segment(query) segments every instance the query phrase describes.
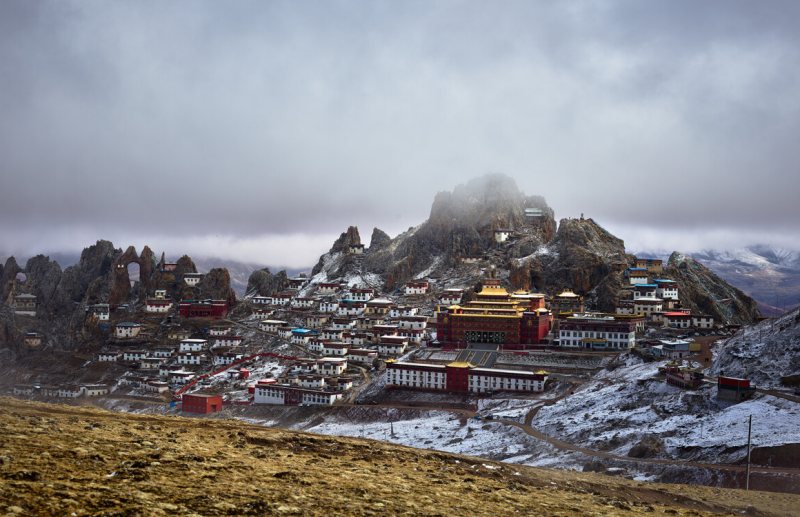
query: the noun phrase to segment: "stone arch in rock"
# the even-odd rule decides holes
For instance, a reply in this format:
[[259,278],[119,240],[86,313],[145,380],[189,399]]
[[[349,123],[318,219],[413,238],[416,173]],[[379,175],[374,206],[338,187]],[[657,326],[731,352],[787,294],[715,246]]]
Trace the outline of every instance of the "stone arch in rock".
[[146,245],[143,249],[141,255],[137,255],[136,250],[134,246],[129,246],[126,251],[116,258],[112,264],[111,277],[111,287],[109,297],[109,303],[112,305],[118,305],[129,300],[131,293],[131,286],[128,265],[136,263],[139,267],[139,297],[143,298],[149,293],[151,286],[153,273],[155,269],[155,264],[153,252]]

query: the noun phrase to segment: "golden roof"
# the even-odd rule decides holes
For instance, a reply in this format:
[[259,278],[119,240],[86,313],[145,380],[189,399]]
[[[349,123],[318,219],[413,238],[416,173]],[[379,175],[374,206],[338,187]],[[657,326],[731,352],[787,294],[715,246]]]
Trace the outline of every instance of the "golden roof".
[[570,290],[566,290],[556,296],[566,298],[572,298],[577,297],[579,296],[572,291]]
[[509,296],[508,292],[505,288],[498,286],[483,286],[483,287],[480,293],[478,293],[478,296]]
[[474,368],[474,366],[472,363],[464,361],[455,361],[446,365],[447,367],[458,368]]

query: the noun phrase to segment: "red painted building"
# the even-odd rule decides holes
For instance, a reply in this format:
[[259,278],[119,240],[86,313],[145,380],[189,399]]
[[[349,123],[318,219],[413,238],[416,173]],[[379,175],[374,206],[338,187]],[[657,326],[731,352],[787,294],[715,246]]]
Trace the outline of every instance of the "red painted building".
[[476,299],[463,305],[454,305],[438,312],[436,325],[438,342],[445,348],[464,348],[469,343],[484,343],[499,344],[505,349],[526,349],[543,342],[550,329],[552,318],[550,312],[544,308],[544,295],[517,292],[510,294],[500,286],[498,281],[492,279],[486,281],[481,292],[476,295]]
[[179,305],[179,312],[181,317],[190,318],[207,318],[218,319],[223,318],[227,315],[228,305],[226,301],[222,300],[204,300],[200,301],[192,300],[182,300]]
[[186,413],[190,413],[207,414],[221,411],[223,404],[221,395],[195,394],[185,394],[182,398],[182,411]]

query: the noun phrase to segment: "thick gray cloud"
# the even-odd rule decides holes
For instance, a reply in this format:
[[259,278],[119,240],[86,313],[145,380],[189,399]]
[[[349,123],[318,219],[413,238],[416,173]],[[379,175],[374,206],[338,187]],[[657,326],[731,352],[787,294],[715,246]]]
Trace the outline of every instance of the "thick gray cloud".
[[590,215],[636,246],[673,238],[675,247],[710,241],[740,246],[745,237],[785,245],[800,236],[795,197],[800,188],[798,136],[800,127],[800,4],[796,2],[472,2],[39,2],[9,0],[0,4],[0,250],[29,252],[84,245],[98,237],[187,248],[291,264],[307,263],[330,245],[330,238],[350,224],[360,224],[365,239],[375,224],[394,234],[425,219],[435,192],[489,171],[514,176],[524,192],[544,195],[560,216]]

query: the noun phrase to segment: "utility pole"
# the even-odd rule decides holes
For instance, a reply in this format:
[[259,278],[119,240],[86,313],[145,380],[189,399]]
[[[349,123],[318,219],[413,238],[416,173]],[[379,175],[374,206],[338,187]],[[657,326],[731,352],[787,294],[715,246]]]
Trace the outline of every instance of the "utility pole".
[[752,420],[752,415],[749,416],[748,431],[747,454],[746,481],[746,490],[749,490],[750,474],[751,450],[751,442]]

